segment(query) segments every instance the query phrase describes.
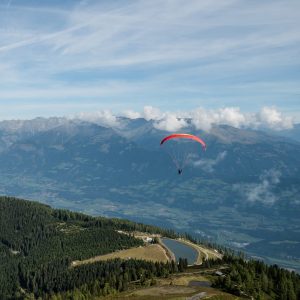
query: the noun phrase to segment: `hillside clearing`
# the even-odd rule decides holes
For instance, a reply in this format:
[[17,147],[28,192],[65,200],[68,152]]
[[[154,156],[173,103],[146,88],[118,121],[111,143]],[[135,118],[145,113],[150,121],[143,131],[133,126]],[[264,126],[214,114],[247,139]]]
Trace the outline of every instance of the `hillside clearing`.
[[213,299],[220,300],[229,300],[240,299],[239,297],[226,293],[214,288],[210,287],[202,287],[190,286],[191,281],[205,281],[209,282],[208,278],[200,274],[182,274],[174,274],[167,278],[156,278],[156,285],[154,286],[134,289],[134,290],[125,292],[112,296],[108,296],[104,298],[105,300],[119,299],[152,300],[150,299],[175,300]]
[[71,266],[74,267],[84,264],[93,263],[99,261],[103,261],[116,258],[125,259],[141,259],[149,261],[158,262],[165,262],[169,261],[168,257],[164,248],[157,244],[152,244],[150,245],[142,246],[125,250],[118,251],[104,255],[97,256],[92,258],[80,261],[78,260],[72,262]]

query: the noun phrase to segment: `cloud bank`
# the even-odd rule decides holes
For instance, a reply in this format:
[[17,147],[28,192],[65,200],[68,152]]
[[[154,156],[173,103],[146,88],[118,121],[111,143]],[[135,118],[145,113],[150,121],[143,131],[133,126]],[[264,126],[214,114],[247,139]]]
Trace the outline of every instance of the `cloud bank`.
[[123,111],[121,115],[130,119],[137,119],[142,117],[141,113],[133,111],[133,110],[130,109],[128,110]]
[[177,117],[176,114],[172,113],[166,113],[161,120],[158,121],[154,123],[154,127],[158,129],[168,131],[170,132],[177,131],[188,126],[187,122],[184,119],[180,118]]
[[115,128],[113,127],[118,127],[121,125],[116,115],[115,115],[109,110],[100,110],[102,111],[98,111],[91,113],[81,113],[75,116],[76,119],[78,119],[90,122],[106,127],[110,127]]
[[142,115],[147,121],[154,120],[159,120],[163,118],[164,114],[157,108],[150,106],[145,106],[143,110],[143,115]]
[[261,128],[267,128],[275,130],[280,130],[293,128],[293,124],[294,122],[292,117],[284,115],[274,107],[264,107],[258,112],[254,113],[242,112],[239,107],[227,107],[213,110],[209,110],[202,108],[198,108],[192,111],[170,112],[163,112],[159,109],[151,106],[145,106],[142,113],[131,111],[124,114],[126,116],[130,118],[143,117],[148,121],[153,120],[155,128],[171,132],[180,130],[189,126],[188,119],[195,129],[203,130],[209,132],[214,125],[229,125],[238,128],[252,128],[256,129]]
[[[242,112],[239,107],[229,107],[213,110],[209,110],[202,108],[198,108],[192,111],[164,112],[155,107],[149,106],[145,106],[142,112],[138,112],[131,109],[125,110],[119,114],[114,113],[110,110],[101,110],[93,112],[80,113],[75,116],[76,118],[84,120],[108,127],[122,127],[122,120],[118,117],[122,116],[131,119],[144,118],[145,120],[153,122],[154,128],[165,131],[172,132],[183,130],[187,128],[192,128],[209,132],[213,126],[220,125],[229,125],[238,128],[251,128],[255,129],[266,128],[274,130],[281,130],[293,128],[294,122],[292,117],[284,115],[274,107],[263,107],[259,112],[253,113]],[[202,164],[200,161],[199,166]]]
[[282,129],[289,129],[293,127],[293,119],[290,117],[284,117],[281,112],[277,111],[274,107],[263,107],[257,117],[258,123],[270,128],[279,130]]
[[206,110],[202,108],[197,109],[191,113],[192,123],[197,129],[201,129],[207,131],[209,131],[213,125],[229,125],[237,128],[246,127],[257,128],[264,127],[269,128],[274,130],[278,130],[289,129],[293,127],[293,121],[292,117],[287,116],[283,116],[275,107],[264,107],[257,113],[244,113],[240,111],[240,108],[236,107],[228,107],[215,110]]

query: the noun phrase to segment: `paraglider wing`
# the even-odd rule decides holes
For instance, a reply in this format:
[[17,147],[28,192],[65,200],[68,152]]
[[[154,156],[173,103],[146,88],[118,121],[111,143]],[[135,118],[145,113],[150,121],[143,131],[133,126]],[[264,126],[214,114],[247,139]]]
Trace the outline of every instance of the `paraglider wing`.
[[173,134],[166,137],[161,140],[160,145],[161,145],[165,142],[171,139],[177,138],[181,138],[190,139],[194,140],[198,142],[202,145],[203,149],[206,150],[206,145],[204,141],[198,137],[194,135],[190,134]]
[[181,133],[176,133],[165,137],[161,140],[160,145],[167,144],[163,147],[170,156],[177,168],[179,176],[182,173],[183,169],[192,155],[198,155],[198,150],[199,144],[201,145],[203,150],[206,150],[206,145],[204,141],[200,138],[196,136],[191,134]]

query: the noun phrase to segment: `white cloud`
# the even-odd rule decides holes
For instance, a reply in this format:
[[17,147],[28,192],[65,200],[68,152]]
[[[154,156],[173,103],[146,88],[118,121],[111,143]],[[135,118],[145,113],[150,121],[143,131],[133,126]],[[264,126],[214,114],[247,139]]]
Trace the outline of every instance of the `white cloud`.
[[234,184],[234,190],[238,191],[244,196],[246,201],[254,203],[259,202],[270,205],[275,203],[278,199],[273,190],[280,181],[281,173],[279,170],[271,169],[266,171],[259,177],[260,181],[259,183],[239,184]]
[[172,132],[177,131],[183,128],[188,126],[187,122],[183,119],[178,118],[176,115],[177,114],[170,113],[166,113],[161,120],[157,121],[154,123],[154,127],[158,129],[167,131]]
[[214,123],[215,123],[215,114],[211,111],[206,110],[202,108],[199,108],[197,109],[191,113],[191,121],[193,125],[194,125],[196,129],[200,129],[205,131],[209,131]]
[[100,110],[102,111],[98,111],[91,113],[85,113],[83,112],[77,115],[76,118],[101,125],[107,127],[119,127],[120,125],[116,116],[109,110]]
[[163,112],[159,109],[152,106],[145,106],[143,110],[143,112],[142,116],[148,121],[153,120],[151,121],[155,121],[153,125],[156,129],[172,132],[177,131],[183,128],[188,126],[188,125],[184,118],[182,118],[177,114],[179,113],[167,112]]
[[143,117],[148,121],[153,119],[155,128],[172,132],[183,128],[188,127],[187,119],[189,119],[194,128],[209,132],[214,125],[228,125],[237,128],[252,128],[256,129],[261,128],[267,128],[277,130],[288,129],[293,127],[294,121],[292,117],[283,115],[279,110],[274,107],[264,107],[257,113],[242,112],[239,107],[225,107],[218,109],[210,109],[210,110],[199,107],[192,111],[168,112],[163,112],[158,108],[151,106],[145,106],[141,114],[131,110],[126,111],[131,118]]
[[240,108],[236,107],[228,107],[215,110],[206,110],[202,108],[197,109],[190,114],[192,124],[194,125],[196,129],[200,129],[205,131],[209,131],[213,125],[229,125],[237,128],[246,127],[256,128],[265,127],[272,129],[279,130],[284,129],[288,129],[293,127],[293,118],[288,116],[283,116],[281,112],[274,107],[264,107],[257,113],[244,113],[240,111]]
[[162,118],[163,116],[162,112],[157,108],[150,106],[145,106],[143,110],[143,116],[147,121],[152,120],[158,120]]
[[259,122],[264,126],[277,130],[285,129],[289,129],[293,127],[293,121],[292,117],[286,117],[282,115],[282,113],[277,110],[273,107],[263,107],[257,117],[258,121]]
[[121,115],[130,119],[134,119],[141,118],[142,116],[142,114],[133,110],[129,109],[130,110],[126,110],[121,113]]
[[218,116],[219,118],[218,123],[220,124],[224,124],[231,125],[231,126],[239,128],[240,127],[247,124],[247,116],[241,113],[239,108],[235,107],[229,107],[227,108],[223,108],[218,111]]
[[192,123],[196,129],[201,129],[205,131],[209,131],[213,125],[220,125],[220,124],[233,126],[238,128],[244,125],[248,124],[248,118],[246,114],[241,113],[239,107],[226,107],[228,108],[223,108],[215,110],[206,110],[202,108],[197,109],[191,113]]
[[224,160],[227,154],[227,151],[222,151],[224,152],[219,153],[215,159],[201,159],[197,161],[194,161],[190,162],[194,167],[198,167],[209,173],[215,172],[214,171],[214,167],[219,163]]

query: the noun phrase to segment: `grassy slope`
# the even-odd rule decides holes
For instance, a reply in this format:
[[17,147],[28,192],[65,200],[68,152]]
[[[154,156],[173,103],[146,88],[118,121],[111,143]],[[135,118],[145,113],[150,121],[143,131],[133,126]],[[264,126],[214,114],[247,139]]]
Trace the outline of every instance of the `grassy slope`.
[[126,259],[134,258],[135,259],[140,259],[157,262],[165,262],[169,261],[167,256],[164,250],[161,246],[157,244],[152,244],[154,245],[149,245],[141,247],[137,247],[129,249],[118,251],[103,255],[80,261],[74,261],[72,262],[72,266],[76,266],[89,263],[93,263],[97,261],[101,261],[106,260],[117,258]]

